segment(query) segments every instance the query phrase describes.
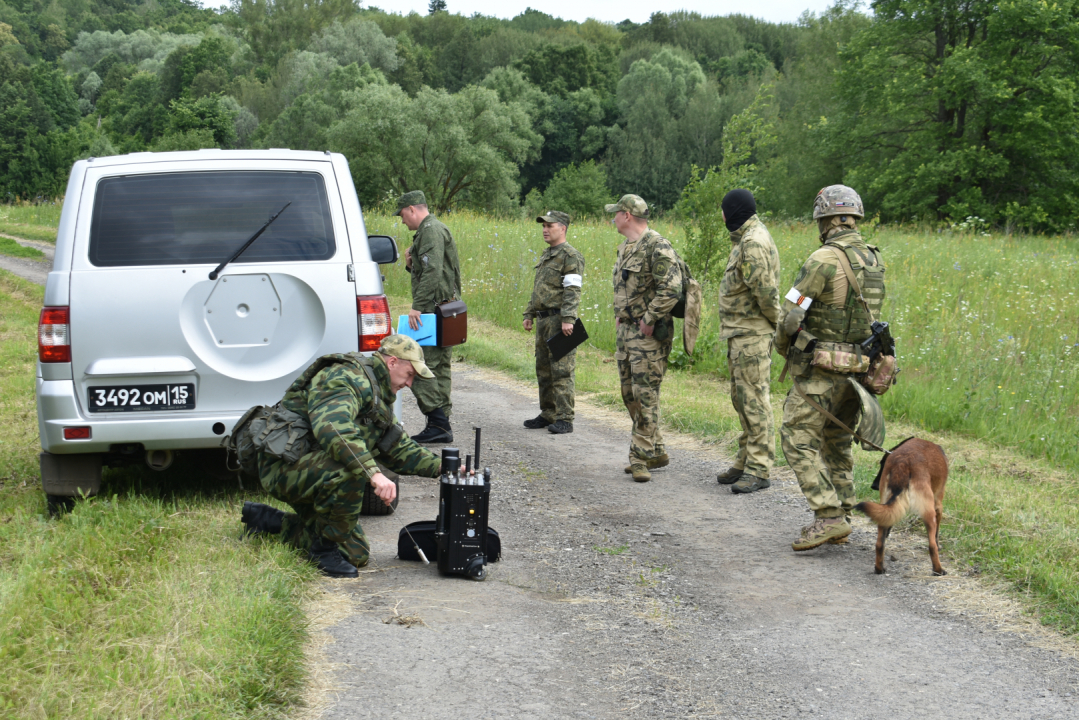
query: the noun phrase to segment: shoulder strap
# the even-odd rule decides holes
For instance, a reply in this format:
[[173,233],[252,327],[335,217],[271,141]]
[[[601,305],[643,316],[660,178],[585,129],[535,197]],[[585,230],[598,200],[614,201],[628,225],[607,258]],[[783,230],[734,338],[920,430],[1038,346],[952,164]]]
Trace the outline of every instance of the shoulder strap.
[[373,399],[375,412],[380,418],[380,424],[384,426],[393,424],[392,410],[383,402],[379,385],[377,378],[371,365],[371,360],[367,357],[360,356],[354,358],[358,365],[362,367],[372,387]]
[[834,252],[840,263],[841,268],[846,276],[857,297],[869,315],[871,322],[875,322],[876,319],[863,296],[862,291],[846,253],[841,248],[828,244],[824,246]]
[[841,428],[863,443],[870,446],[876,450],[882,452],[886,455],[891,454],[888,450],[867,440],[839,420],[832,414],[820,405],[811,399],[802,389],[796,380],[793,380],[793,386],[797,393],[812,407]]

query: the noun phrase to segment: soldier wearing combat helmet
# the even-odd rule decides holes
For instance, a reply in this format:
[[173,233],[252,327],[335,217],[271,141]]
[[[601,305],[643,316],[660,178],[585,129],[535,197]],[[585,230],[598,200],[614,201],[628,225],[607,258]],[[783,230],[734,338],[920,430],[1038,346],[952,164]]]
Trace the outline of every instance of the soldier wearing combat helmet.
[[388,506],[396,497],[396,484],[382,473],[375,459],[398,474],[438,477],[441,466],[440,456],[412,441],[395,421],[392,408],[396,393],[419,377],[433,378],[416,341],[403,335],[390,335],[383,340],[379,351],[368,357],[353,353],[320,357],[290,386],[278,406],[311,430],[296,435],[295,441],[308,451],[293,462],[260,451],[257,465],[261,484],[272,496],[291,505],[295,512],[287,514],[263,504],[245,502],[241,517],[248,531],[279,534],[286,542],[308,552],[308,556],[327,576],[357,577],[357,569],[368,562],[371,547],[358,521],[365,492],[373,492]]
[[[857,345],[872,336],[871,317],[878,317],[885,297],[884,267],[880,250],[863,242],[856,223],[864,216],[862,201],[854,189],[838,184],[821,189],[815,201],[813,216],[818,225],[822,247],[811,254],[799,272],[782,305],[775,340],[777,352],[786,356],[794,384],[785,401],[781,434],[782,448],[816,517],[791,546],[796,551],[809,550],[827,542],[842,543],[851,531],[848,517],[856,501],[853,480],[852,436],[811,405],[813,401],[849,428],[856,427],[863,405],[853,381],[854,374],[866,371],[868,364]],[[848,278],[849,269],[862,293],[860,298]]]
[[570,215],[559,211],[549,211],[535,220],[543,226],[543,238],[548,246],[535,267],[536,273],[532,296],[523,314],[523,328],[530,333],[535,325],[536,333],[535,351],[537,380],[539,385],[540,415],[523,423],[525,427],[531,429],[545,429],[554,434],[572,433],[573,429],[575,388],[574,383],[576,348],[557,361],[552,359],[547,340],[558,333],[571,336],[578,314],[584,274],[584,259],[581,253],[566,242],[566,234],[570,221]]
[[633,422],[628,465],[624,468],[638,483],[651,480],[650,470],[670,463],[660,430],[660,389],[673,343],[674,326],[672,312],[679,299],[682,287],[681,265],[669,241],[648,227],[648,206],[641,197],[629,194],[604,209],[614,215],[614,226],[626,239],[619,246],[613,273],[617,360],[623,400]]

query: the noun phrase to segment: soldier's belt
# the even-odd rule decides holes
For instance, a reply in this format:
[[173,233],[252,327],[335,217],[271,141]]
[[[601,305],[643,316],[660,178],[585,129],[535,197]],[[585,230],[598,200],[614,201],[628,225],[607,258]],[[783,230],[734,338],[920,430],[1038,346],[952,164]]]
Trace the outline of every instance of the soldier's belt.
[[543,318],[561,314],[561,309],[551,309],[549,310],[536,311],[535,316],[538,318]]
[[812,365],[822,370],[842,374],[856,374],[866,372],[869,368],[869,357],[864,353],[859,345],[848,343],[834,343],[818,341],[814,347]]

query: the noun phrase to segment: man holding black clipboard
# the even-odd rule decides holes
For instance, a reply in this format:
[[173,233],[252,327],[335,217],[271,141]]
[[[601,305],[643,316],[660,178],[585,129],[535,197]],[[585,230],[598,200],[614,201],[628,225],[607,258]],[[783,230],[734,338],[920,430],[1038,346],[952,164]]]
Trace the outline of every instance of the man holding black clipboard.
[[[583,280],[584,259],[581,253],[566,242],[566,234],[570,220],[569,214],[557,211],[549,211],[535,220],[543,225],[543,239],[549,246],[537,263],[533,294],[523,314],[523,326],[526,331],[536,330],[536,372],[539,385],[540,415],[523,423],[530,430],[546,428],[552,434],[573,433],[575,383],[574,378],[577,340],[588,337],[578,316]],[[553,348],[548,340],[564,335],[574,348],[562,355],[557,342]]]

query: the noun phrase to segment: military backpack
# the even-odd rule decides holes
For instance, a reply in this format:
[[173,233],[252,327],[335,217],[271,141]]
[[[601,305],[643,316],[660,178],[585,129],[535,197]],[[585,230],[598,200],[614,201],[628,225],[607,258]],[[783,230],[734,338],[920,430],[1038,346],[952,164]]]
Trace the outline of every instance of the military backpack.
[[675,250],[675,255],[678,263],[682,279],[682,283],[678,301],[672,311],[672,316],[684,319],[683,334],[683,346],[687,355],[692,355],[699,332],[699,326],[702,302],[702,290],[699,282],[694,279],[688,265]]

